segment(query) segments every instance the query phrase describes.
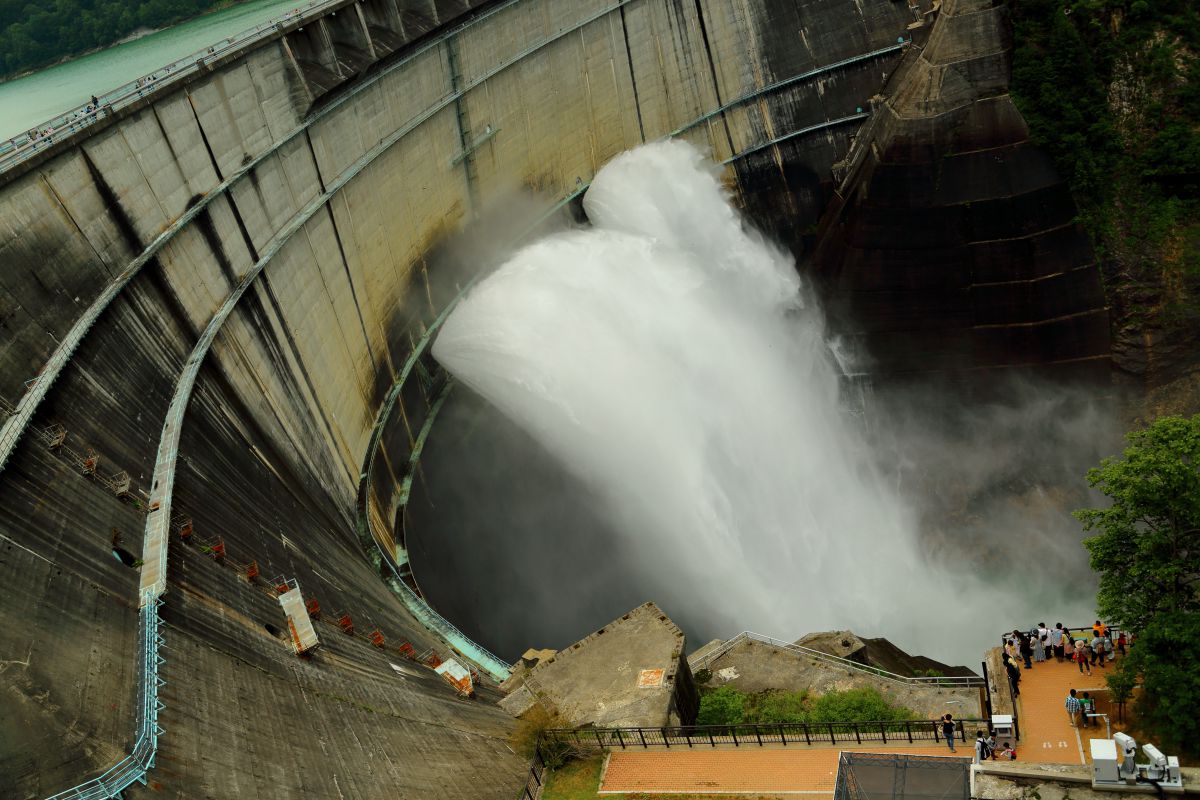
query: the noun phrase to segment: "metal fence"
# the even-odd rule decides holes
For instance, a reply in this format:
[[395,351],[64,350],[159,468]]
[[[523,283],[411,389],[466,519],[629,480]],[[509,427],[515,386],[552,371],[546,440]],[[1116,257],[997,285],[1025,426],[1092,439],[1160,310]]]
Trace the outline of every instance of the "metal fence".
[[984,679],[976,675],[962,676],[912,677],[902,675],[792,643],[749,631],[744,631],[708,653],[689,661],[689,665],[694,672],[708,667],[717,659],[738,645],[747,642],[759,643],[807,657],[836,666],[854,670],[886,680],[911,686],[972,687],[985,685]]
[[158,737],[163,733],[158,723],[158,713],[164,708],[158,697],[158,690],[165,682],[158,674],[158,667],[162,660],[159,650],[163,640],[159,625],[158,607],[163,601],[156,599],[142,605],[139,614],[139,645],[140,657],[136,741],[130,754],[102,774],[63,792],[51,796],[48,800],[97,800],[118,797],[123,790],[136,782],[145,783],[145,775],[154,765]]
[[538,800],[541,795],[544,779],[546,764],[540,749],[537,748],[531,760],[525,783],[519,796],[518,800]]
[[[856,744],[871,742],[891,743],[944,742],[940,721],[928,720],[908,721],[840,722],[818,723],[758,723],[750,724],[612,728],[548,729],[542,733],[541,742],[545,744],[608,749],[620,748],[683,747],[730,745],[734,746]],[[966,743],[968,731],[988,729],[988,721],[976,719],[955,720],[955,740]]]
[[182,78],[199,72],[207,63],[271,35],[286,22],[307,20],[308,16],[322,13],[326,7],[334,5],[343,0],[310,0],[287,14],[264,22],[253,28],[223,39],[204,49],[185,56],[124,84],[96,96],[98,105],[89,109],[89,104],[73,108],[36,126],[34,136],[27,131],[0,144],[0,172],[20,163],[62,138],[95,124],[98,120],[139,100],[146,95],[179,82]]

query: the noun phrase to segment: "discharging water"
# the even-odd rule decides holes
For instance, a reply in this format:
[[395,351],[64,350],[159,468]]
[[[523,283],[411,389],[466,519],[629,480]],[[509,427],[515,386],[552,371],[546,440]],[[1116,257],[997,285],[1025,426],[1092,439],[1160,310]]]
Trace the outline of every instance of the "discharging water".
[[0,84],[0,140],[6,140],[56,116],[86,103],[91,95],[99,95],[149,73],[173,61],[203,49],[224,38],[248,29],[308,4],[297,0],[254,0],[196,18],[123,44],[112,47]]
[[[837,627],[889,638],[931,656],[965,662],[1013,620],[1035,622],[1050,615],[1027,594],[1005,594],[994,625],[977,625],[981,599],[969,563],[954,571],[922,554],[914,508],[882,471],[856,419],[839,403],[839,372],[827,345],[822,313],[788,256],[745,227],[727,201],[711,166],[687,143],[651,144],[620,156],[600,171],[583,202],[593,228],[555,235],[526,248],[473,289],[448,318],[432,350],[442,365],[528,432],[599,497],[618,537],[611,550],[623,575],[654,587],[653,599],[680,621],[703,619],[705,635],[728,635],[746,628],[784,637]],[[587,563],[548,568],[588,571]]]

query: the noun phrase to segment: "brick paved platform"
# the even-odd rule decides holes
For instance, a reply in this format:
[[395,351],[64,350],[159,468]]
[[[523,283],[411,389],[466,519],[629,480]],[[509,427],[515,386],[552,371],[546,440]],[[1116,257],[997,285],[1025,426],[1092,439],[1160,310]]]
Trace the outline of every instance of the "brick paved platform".
[[1089,738],[1104,738],[1105,730],[1103,720],[1098,720],[1098,727],[1076,729],[1070,726],[1065,708],[1065,700],[1071,688],[1075,688],[1080,695],[1085,691],[1091,691],[1094,697],[1099,689],[1106,705],[1107,699],[1105,676],[1112,667],[1104,669],[1093,667],[1091,676],[1081,675],[1074,663],[1051,660],[1035,664],[1031,670],[1022,670],[1018,703],[1019,722],[1022,739],[1017,748],[1019,760],[1035,763],[1087,764],[1090,758]]
[[[835,787],[839,753],[844,751],[918,754],[923,756],[952,757],[947,748],[929,745],[888,748],[883,746],[762,748],[622,751],[612,753],[606,765],[600,788],[600,795],[620,793],[794,795],[832,797]],[[970,757],[972,742],[958,744],[958,755]]]

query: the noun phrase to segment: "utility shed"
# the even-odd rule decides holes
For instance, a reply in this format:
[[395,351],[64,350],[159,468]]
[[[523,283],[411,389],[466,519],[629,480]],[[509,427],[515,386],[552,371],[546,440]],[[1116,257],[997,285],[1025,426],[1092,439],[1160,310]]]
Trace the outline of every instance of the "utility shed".
[[549,658],[541,660],[527,675],[525,687],[543,705],[564,717],[572,726],[635,727],[693,724],[700,700],[684,654],[685,638],[681,630],[652,602],[648,602]]
[[316,647],[319,643],[318,638],[310,620],[299,586],[293,588],[279,596],[279,602],[283,609],[287,619],[292,646],[297,655],[305,653]]

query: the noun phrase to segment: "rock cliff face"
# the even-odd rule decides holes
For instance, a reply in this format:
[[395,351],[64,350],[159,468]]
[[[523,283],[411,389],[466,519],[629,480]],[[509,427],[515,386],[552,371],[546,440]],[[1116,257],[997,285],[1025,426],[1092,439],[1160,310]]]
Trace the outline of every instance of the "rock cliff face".
[[950,666],[927,657],[909,654],[885,638],[880,637],[864,639],[847,630],[811,633],[796,641],[798,645],[908,677],[919,677],[932,669],[944,676],[969,676],[977,673],[965,666]]
[[856,138],[848,157],[834,172],[844,176],[821,224],[814,263],[827,289],[834,329],[845,333],[853,368],[879,375],[951,374],[965,381],[1011,368],[1106,382],[1110,366],[1108,315],[1092,248],[1075,221],[1075,205],[1049,158],[1030,143],[1027,127],[1008,94],[1011,44],[1006,4],[984,0],[946,0],[930,25],[917,29],[916,42],[873,105],[873,117]]

